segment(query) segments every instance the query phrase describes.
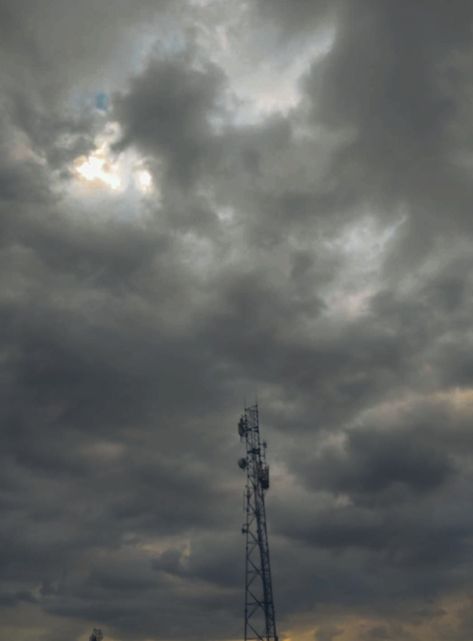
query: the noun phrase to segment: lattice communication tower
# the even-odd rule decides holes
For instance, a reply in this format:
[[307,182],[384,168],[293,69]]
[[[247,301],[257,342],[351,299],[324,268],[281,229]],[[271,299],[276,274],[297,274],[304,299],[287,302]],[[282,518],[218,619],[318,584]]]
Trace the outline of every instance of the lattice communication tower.
[[245,446],[246,455],[238,461],[239,468],[246,471],[245,502],[245,513],[246,519],[241,530],[246,538],[245,595],[244,628],[244,640],[278,641],[275,616],[265,505],[265,493],[269,487],[269,467],[266,461],[266,443],[260,440],[258,405],[246,407],[238,424],[238,432]]

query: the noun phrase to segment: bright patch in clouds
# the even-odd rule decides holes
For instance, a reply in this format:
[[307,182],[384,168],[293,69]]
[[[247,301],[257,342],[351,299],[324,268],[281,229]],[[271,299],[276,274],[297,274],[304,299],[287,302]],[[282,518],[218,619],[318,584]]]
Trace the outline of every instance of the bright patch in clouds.
[[113,143],[118,139],[120,131],[117,123],[108,123],[103,132],[95,140],[96,148],[87,156],[81,156],[75,159],[72,166],[72,172],[75,178],[73,189],[77,196],[81,196],[81,188],[86,188],[88,192],[115,192],[136,191],[142,194],[147,194],[155,190],[152,175],[146,168],[146,161],[131,150],[118,154],[114,153],[112,149]]
[[381,267],[391,244],[399,230],[406,220],[406,215],[401,213],[394,223],[384,228],[375,223],[376,218],[368,216],[347,228],[335,238],[325,243],[326,249],[341,260],[343,265],[336,277],[325,290],[321,288],[327,314],[349,319],[354,319],[368,311],[370,299],[378,292]]
[[98,186],[104,186],[116,190],[121,186],[121,182],[118,170],[115,163],[110,163],[100,152],[95,152],[88,157],[79,157],[75,162],[75,169],[79,177]]
[[152,177],[148,171],[144,169],[140,169],[135,172],[135,177],[136,183],[139,189],[143,192],[147,192],[151,190],[153,186]]
[[252,19],[250,3],[230,3],[221,7],[220,23],[216,25],[210,20],[202,20],[197,26],[197,42],[208,58],[224,70],[229,89],[226,106],[231,116],[232,122],[245,125],[258,123],[273,113],[286,113],[297,106],[301,101],[300,80],[314,61],[323,57],[331,50],[335,36],[335,30],[328,27],[321,28],[309,38],[299,41],[296,47],[289,45],[283,46],[279,32],[272,25],[258,26],[257,31],[249,28]]

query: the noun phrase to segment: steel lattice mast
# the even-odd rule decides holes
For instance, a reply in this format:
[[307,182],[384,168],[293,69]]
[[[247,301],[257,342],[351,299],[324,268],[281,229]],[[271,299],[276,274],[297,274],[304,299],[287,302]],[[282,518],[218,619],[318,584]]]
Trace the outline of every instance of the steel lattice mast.
[[246,456],[239,460],[240,469],[246,470],[245,505],[246,520],[241,530],[246,537],[245,598],[244,640],[278,641],[273,596],[265,506],[265,492],[269,487],[269,469],[265,458],[266,443],[260,441],[258,406],[254,405],[245,409],[238,425],[239,434],[245,445]]

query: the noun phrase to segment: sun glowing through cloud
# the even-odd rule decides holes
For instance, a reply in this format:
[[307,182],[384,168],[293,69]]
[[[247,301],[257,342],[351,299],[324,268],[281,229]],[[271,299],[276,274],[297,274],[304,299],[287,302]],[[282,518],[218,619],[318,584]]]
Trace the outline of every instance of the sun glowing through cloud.
[[79,178],[91,183],[95,186],[102,187],[107,187],[113,190],[118,190],[121,186],[122,182],[120,178],[118,169],[115,164],[110,162],[98,152],[92,154],[88,157],[81,156],[75,161],[74,165],[75,171]]
[[151,172],[147,169],[146,160],[138,155],[137,151],[130,149],[117,154],[113,148],[114,143],[119,139],[120,131],[118,124],[110,121],[95,139],[95,148],[87,155],[81,155],[74,160],[70,169],[75,180],[71,183],[71,189],[75,196],[81,198],[97,194],[115,193],[134,192],[139,195],[153,195],[159,196],[159,185],[155,184]]

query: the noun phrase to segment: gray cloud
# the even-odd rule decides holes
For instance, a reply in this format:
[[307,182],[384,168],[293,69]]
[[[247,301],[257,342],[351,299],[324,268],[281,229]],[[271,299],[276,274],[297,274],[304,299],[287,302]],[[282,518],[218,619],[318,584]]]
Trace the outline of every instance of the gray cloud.
[[[471,9],[465,2],[401,5],[385,2],[256,2],[233,8],[215,3],[81,3],[47,3],[1,3],[2,101],[0,108],[0,313],[2,332],[0,359],[2,437],[0,506],[2,637],[13,630],[20,640],[79,638],[97,624],[116,640],[238,638],[242,622],[243,548],[240,536],[242,478],[235,463],[239,454],[235,423],[245,398],[259,397],[273,471],[268,503],[277,610],[281,635],[314,634],[316,639],[424,639],[434,626],[437,641],[468,639],[471,536],[471,383],[470,114]],[[114,192],[78,177],[73,162],[98,148],[97,138],[113,120],[119,133],[104,153],[111,172],[116,161],[132,186],[134,171],[149,169],[155,185],[146,195],[126,184]],[[310,47],[328,31],[334,39],[321,54]],[[99,91],[108,96],[109,109],[94,108]],[[282,80],[266,88],[269,71]]]
[[207,164],[214,152],[214,144],[210,119],[216,106],[219,86],[223,82],[222,74],[218,69],[210,66],[204,69],[194,68],[192,50],[180,58],[160,61],[151,64],[144,74],[134,79],[127,95],[117,97],[115,103],[116,115],[124,129],[122,140],[117,144],[120,150],[131,144],[137,144],[147,151],[163,157],[168,166],[170,178],[178,179],[180,183],[186,183],[202,170],[202,165]]

